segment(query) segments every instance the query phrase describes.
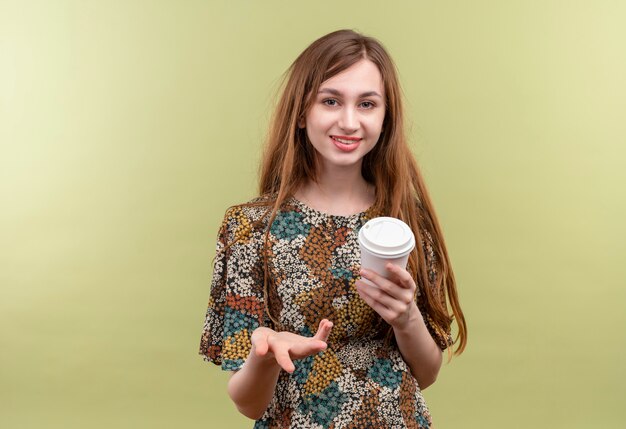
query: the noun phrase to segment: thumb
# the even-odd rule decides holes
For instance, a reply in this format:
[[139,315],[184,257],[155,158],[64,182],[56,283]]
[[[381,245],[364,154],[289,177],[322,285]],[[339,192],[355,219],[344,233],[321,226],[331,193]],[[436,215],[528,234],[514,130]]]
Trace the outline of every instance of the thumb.
[[320,323],[317,331],[314,337],[313,338],[317,340],[319,340],[325,342],[327,341],[331,330],[333,326],[333,323],[326,319],[323,319]]
[[269,348],[268,341],[268,335],[263,335],[265,334],[258,333],[259,335],[253,335],[251,339],[252,345],[254,346],[255,350],[257,356],[263,356],[267,354]]

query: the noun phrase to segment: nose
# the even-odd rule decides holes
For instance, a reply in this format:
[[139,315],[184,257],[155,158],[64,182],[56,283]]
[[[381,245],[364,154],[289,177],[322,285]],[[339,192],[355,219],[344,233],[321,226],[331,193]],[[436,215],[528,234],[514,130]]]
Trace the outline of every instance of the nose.
[[338,126],[347,134],[357,131],[359,127],[358,114],[353,108],[345,107],[341,112],[338,122]]

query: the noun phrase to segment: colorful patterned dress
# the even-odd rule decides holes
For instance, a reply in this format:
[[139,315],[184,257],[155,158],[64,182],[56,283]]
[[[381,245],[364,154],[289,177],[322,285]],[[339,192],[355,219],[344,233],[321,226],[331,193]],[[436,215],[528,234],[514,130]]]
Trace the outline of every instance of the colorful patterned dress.
[[[254,428],[360,428],[430,428],[431,417],[416,380],[411,374],[396,345],[384,339],[388,326],[358,295],[354,282],[359,277],[360,257],[357,234],[361,226],[375,214],[371,210],[350,216],[334,216],[315,210],[291,197],[282,207],[270,228],[268,268],[274,283],[267,296],[272,312],[286,330],[305,336],[313,336],[321,320],[326,318],[334,323],[326,351],[294,362],[296,369],[292,374],[281,371],[272,401],[260,420],[256,421]],[[241,368],[251,348],[250,335],[259,325],[275,328],[265,313],[262,253],[266,218],[266,207],[236,206],[227,212],[219,233],[210,298],[199,352],[205,359],[231,371]],[[450,344],[451,338],[437,335],[431,324],[426,324],[442,350]],[[433,276],[433,250],[423,243]]]

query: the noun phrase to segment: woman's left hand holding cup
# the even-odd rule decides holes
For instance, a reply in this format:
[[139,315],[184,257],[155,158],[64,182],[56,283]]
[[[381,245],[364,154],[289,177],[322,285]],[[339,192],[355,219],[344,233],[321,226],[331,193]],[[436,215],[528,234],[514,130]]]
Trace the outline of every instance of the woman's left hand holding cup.
[[395,329],[403,329],[415,318],[422,318],[414,298],[417,286],[413,278],[407,270],[388,262],[385,267],[390,274],[390,278],[388,279],[375,272],[365,269],[361,269],[361,276],[372,283],[365,282],[361,279],[357,280],[355,284],[357,291],[363,300],[389,324]]

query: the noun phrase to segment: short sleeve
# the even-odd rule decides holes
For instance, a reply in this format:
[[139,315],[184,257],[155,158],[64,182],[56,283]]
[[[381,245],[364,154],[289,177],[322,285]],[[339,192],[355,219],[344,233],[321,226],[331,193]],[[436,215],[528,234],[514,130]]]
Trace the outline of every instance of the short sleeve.
[[[448,348],[454,343],[449,325],[445,329],[438,325],[424,309],[418,296],[418,306],[424,318],[428,330],[431,335],[439,347],[442,351]],[[437,279],[438,275],[437,266],[437,258],[433,248],[433,244],[432,236],[425,230],[423,234],[424,239],[422,243],[424,253],[426,261],[428,278],[428,283],[425,287],[437,288]],[[433,294],[436,296],[442,296],[444,306],[446,305],[445,300],[445,296],[442,292]]]
[[236,207],[227,211],[218,234],[209,301],[204,324],[199,352],[204,360],[221,366],[223,370],[235,371],[241,368],[251,349],[250,336],[257,327],[265,325],[263,290],[263,274],[261,254],[262,232],[253,230],[254,218],[254,208]]

